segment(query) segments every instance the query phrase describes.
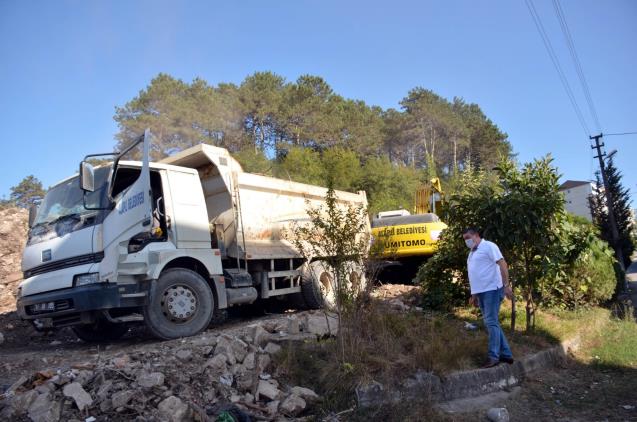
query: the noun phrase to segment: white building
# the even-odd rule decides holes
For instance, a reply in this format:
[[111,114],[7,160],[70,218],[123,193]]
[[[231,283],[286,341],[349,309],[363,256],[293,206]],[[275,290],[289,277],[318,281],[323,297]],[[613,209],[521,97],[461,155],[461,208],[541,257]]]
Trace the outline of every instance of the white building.
[[585,218],[590,221],[592,221],[592,217],[589,199],[595,190],[595,184],[588,181],[581,181],[567,180],[559,187],[559,191],[564,194],[565,202],[565,209],[571,213]]

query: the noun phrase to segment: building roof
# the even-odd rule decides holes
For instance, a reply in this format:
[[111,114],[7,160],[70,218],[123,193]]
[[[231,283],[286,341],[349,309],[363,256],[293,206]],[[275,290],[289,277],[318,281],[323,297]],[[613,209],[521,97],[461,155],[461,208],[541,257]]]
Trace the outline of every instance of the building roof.
[[567,180],[559,186],[558,190],[561,191],[574,188],[580,186],[585,185],[589,185],[592,183],[588,181],[583,181]]

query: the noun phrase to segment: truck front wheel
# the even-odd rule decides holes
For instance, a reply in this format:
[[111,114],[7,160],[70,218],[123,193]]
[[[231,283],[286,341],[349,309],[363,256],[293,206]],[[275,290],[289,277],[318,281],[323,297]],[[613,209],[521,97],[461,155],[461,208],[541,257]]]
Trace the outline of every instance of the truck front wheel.
[[203,331],[210,323],[215,310],[215,302],[213,294],[203,277],[191,270],[180,268],[173,268],[165,271],[161,274],[150,294],[148,305],[144,309],[144,317],[145,323],[151,333],[155,336],[162,339],[170,339],[191,336]]

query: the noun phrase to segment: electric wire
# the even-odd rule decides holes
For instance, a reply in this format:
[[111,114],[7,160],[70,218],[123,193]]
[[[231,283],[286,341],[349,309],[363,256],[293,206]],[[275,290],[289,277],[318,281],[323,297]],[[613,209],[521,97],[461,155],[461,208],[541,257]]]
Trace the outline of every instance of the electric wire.
[[614,133],[605,133],[602,135],[607,136],[615,136],[632,135],[637,135],[637,131],[633,131],[633,132]]
[[585,77],[581,63],[579,59],[571,33],[559,0],[553,0],[553,4],[557,18],[560,24],[565,40],[576,70],[591,116],[597,128],[597,132],[601,132],[601,127],[596,109],[595,108],[589,86]]
[[582,113],[578,105],[572,90],[564,73],[550,41],[535,7],[532,0],[524,0],[536,26],[551,60],[557,72],[561,82],[571,103],[579,121],[586,135],[589,136],[590,132]]

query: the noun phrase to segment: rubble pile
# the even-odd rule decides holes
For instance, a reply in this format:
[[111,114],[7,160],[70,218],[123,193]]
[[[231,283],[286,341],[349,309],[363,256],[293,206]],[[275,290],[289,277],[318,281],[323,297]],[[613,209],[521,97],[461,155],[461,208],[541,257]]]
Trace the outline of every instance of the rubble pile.
[[11,207],[12,208],[0,209],[0,313],[10,312],[15,310],[16,297],[18,284],[22,280],[21,261],[22,253],[26,239],[28,227],[28,211],[23,209]]
[[419,286],[395,284],[384,284],[379,286],[372,292],[371,296],[378,299],[382,299],[393,310],[401,312],[416,311],[422,311],[422,290]]
[[94,361],[76,363],[63,368],[48,368],[20,378],[0,396],[0,420],[22,419],[43,422],[67,420],[95,421],[110,420],[202,421],[215,420],[223,414],[230,415],[236,420],[282,420],[298,417],[321,398],[313,391],[303,386],[287,385],[274,379],[271,372],[273,355],[281,351],[283,342],[298,341],[335,334],[336,319],[321,312],[305,312],[295,315],[289,315],[274,321],[262,321],[222,333],[206,332],[194,337],[138,346],[126,352],[98,353]]

